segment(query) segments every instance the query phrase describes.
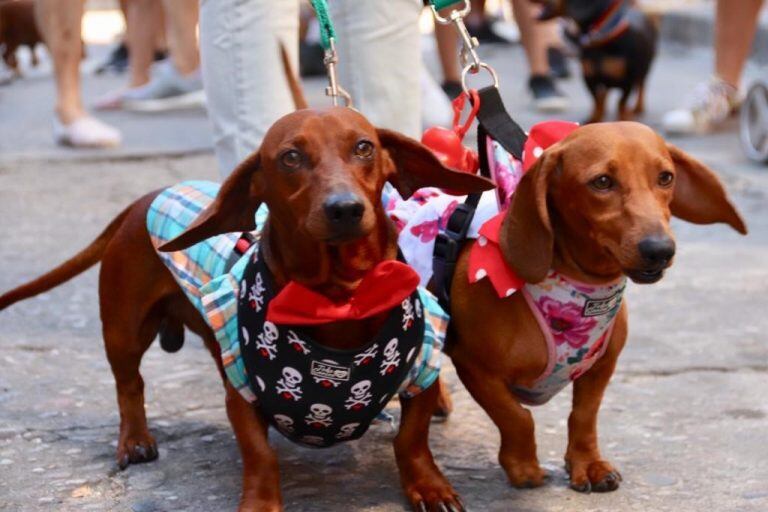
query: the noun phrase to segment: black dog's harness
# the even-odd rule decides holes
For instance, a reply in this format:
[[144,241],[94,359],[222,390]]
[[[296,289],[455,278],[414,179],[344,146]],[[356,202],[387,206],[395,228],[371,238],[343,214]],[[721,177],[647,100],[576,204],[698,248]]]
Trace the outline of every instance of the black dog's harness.
[[267,320],[268,303],[276,294],[271,273],[258,250],[244,272],[238,304],[238,330],[240,334],[240,347],[250,387],[265,418],[290,440],[311,446],[324,447],[343,441],[359,438],[397,392],[413,366],[423,342],[425,333],[425,313],[417,290],[390,312],[378,334],[360,349],[340,350],[325,347],[315,342],[299,327],[275,324]]

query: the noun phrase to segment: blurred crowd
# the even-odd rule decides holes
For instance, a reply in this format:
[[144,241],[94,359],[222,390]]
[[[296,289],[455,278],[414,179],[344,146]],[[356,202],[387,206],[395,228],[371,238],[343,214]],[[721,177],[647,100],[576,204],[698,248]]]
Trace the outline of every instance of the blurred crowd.
[[[226,175],[258,145],[270,124],[294,109],[277,48],[282,41],[295,67],[305,76],[324,74],[318,26],[308,1],[291,0],[119,0],[126,27],[125,34],[96,72],[126,73],[124,87],[84,103],[81,92],[79,67],[85,50],[80,36],[85,0],[0,0],[0,37],[6,69],[0,70],[0,83],[19,71],[13,54],[18,44],[33,46],[38,37],[46,45],[52,62],[57,92],[53,116],[53,134],[57,143],[77,147],[111,147],[121,144],[120,129],[102,122],[91,110],[121,109],[154,112],[207,104],[222,175]],[[422,59],[419,22],[423,7],[422,0],[391,0],[387,1],[329,0],[337,31],[341,82],[350,90],[357,106],[373,123],[418,137],[424,124],[441,124],[450,114],[449,100],[461,93],[461,68],[458,58],[458,37],[452,26],[436,25],[434,34],[442,77],[432,78]],[[550,113],[568,109],[568,99],[558,87],[558,80],[571,76],[568,55],[576,50],[565,45],[558,20],[538,21],[542,1],[518,0],[486,6],[485,0],[471,0],[472,10],[466,21],[469,32],[484,45],[523,45],[528,65],[527,87],[533,108]],[[666,131],[679,133],[702,133],[716,128],[738,107],[740,79],[752,42],[763,0],[716,1],[715,61],[712,78],[691,92],[685,104],[662,119]],[[501,14],[512,12],[512,20]]]

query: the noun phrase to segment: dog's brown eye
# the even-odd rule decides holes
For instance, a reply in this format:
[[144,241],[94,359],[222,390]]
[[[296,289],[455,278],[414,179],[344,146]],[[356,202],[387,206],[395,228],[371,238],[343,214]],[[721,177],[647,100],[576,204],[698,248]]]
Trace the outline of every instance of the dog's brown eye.
[[672,183],[674,179],[673,173],[669,171],[664,171],[659,174],[658,179],[658,184],[662,187],[669,187]]
[[281,165],[288,169],[295,169],[299,167],[302,162],[302,158],[301,153],[295,150],[288,150],[281,155],[280,159]]
[[610,176],[606,175],[601,175],[591,181],[590,184],[593,188],[597,190],[602,191],[608,190],[612,188],[614,184],[614,180]]
[[374,148],[373,144],[369,141],[364,140],[357,143],[355,147],[355,155],[361,158],[369,158],[373,155]]

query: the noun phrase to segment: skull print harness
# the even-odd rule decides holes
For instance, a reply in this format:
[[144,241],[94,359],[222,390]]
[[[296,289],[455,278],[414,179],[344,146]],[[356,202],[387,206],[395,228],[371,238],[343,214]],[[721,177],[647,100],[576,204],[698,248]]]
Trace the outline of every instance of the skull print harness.
[[310,446],[326,447],[342,441],[357,439],[365,433],[373,420],[396,393],[413,365],[424,336],[424,312],[417,290],[392,310],[377,335],[360,349],[340,350],[325,347],[313,341],[300,327],[276,324],[267,320],[268,304],[277,294],[271,274],[257,249],[244,272],[238,304],[238,322],[241,349],[250,387],[265,418],[288,439]]

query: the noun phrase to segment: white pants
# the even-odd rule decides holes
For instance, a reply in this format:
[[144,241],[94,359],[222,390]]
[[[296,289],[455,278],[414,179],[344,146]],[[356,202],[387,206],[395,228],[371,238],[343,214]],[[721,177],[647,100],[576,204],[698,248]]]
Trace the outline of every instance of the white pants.
[[[208,100],[208,108],[213,127],[215,148],[221,174],[224,178],[243,160],[258,148],[267,130],[276,120],[294,109],[279,55],[278,41],[283,41],[291,56],[296,70],[299,10],[299,0],[201,0],[200,37],[203,76]],[[374,125],[393,129],[414,137],[419,136],[421,113],[420,76],[422,67],[418,21],[422,6],[421,0],[330,0],[332,18],[336,29],[340,84],[351,93],[355,105]]]

